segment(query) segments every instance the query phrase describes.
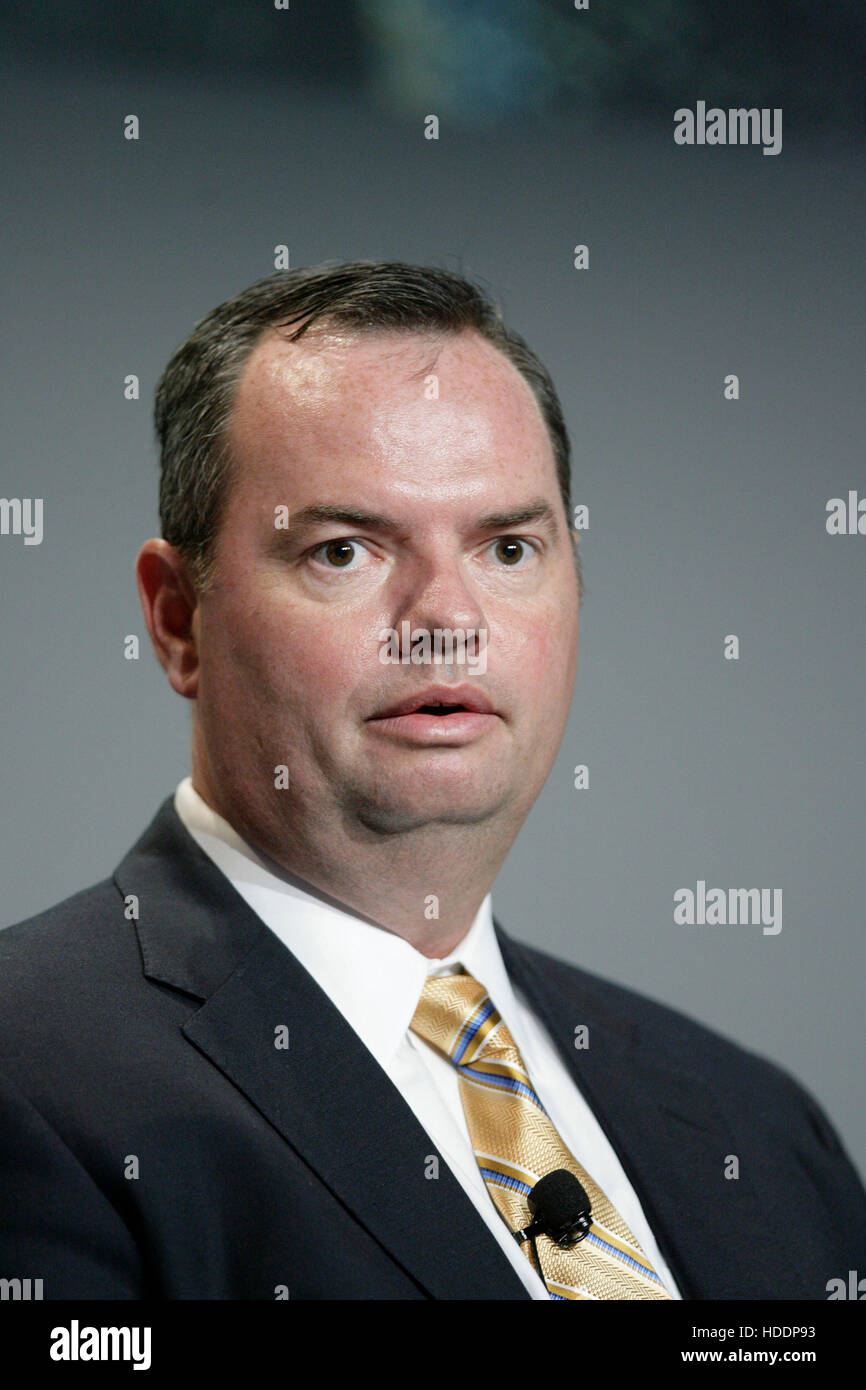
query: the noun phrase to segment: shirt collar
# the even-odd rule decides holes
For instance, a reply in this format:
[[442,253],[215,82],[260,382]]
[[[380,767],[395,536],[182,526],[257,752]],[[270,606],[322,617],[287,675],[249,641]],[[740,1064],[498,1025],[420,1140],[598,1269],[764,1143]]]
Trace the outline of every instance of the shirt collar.
[[387,1068],[405,1037],[427,976],[456,972],[462,968],[483,984],[508,1027],[512,1026],[517,1011],[493,925],[491,895],[486,895],[466,936],[445,959],[429,959],[402,938],[357,916],[352,910],[316,894],[316,889],[292,875],[277,875],[223,818],[206,804],[187,777],[177,785],[174,806],[185,827],[263,922],[272,930],[324,990],[380,1064]]

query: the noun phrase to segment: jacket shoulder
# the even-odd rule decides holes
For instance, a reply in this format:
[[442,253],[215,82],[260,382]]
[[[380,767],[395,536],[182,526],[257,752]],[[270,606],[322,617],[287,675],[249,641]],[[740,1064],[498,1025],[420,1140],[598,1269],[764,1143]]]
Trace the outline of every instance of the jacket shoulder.
[[67,946],[74,941],[93,939],[101,925],[106,927],[123,919],[123,903],[117,885],[110,876],[101,881],[83,889],[40,912],[0,930],[0,957],[4,962],[16,959],[34,958]]
[[747,1103],[756,1112],[795,1113],[801,1123],[804,1110],[808,1126],[823,1147],[837,1153],[844,1150],[833,1125],[812,1093],[788,1069],[704,1024],[680,1010],[633,989],[573,965],[549,953],[509,938],[509,947],[539,980],[544,980],[576,1008],[590,1009],[595,1020],[625,1035],[634,1046],[652,1048],[656,1058],[675,1069],[688,1072],[715,1091],[726,1093],[735,1110]]
[[115,882],[109,877],[24,920],[0,930],[0,1033],[12,1029],[22,1039],[40,1026],[48,1028],[50,1019],[69,1015],[97,994],[109,995],[112,982],[116,986],[138,957],[134,926],[124,915],[124,901]]

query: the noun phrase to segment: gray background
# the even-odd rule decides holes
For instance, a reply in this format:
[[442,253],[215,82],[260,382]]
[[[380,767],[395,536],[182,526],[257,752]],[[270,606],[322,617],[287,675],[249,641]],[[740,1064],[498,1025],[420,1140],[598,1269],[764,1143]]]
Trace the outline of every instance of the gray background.
[[[150,649],[132,575],[138,545],[158,530],[150,411],[154,384],[170,352],[212,306],[273,269],[273,245],[288,243],[292,265],[365,257],[415,260],[464,270],[484,282],[553,371],[573,435],[575,500],[590,505],[576,698],[559,759],[493,890],[496,914],[515,935],[675,1006],[789,1068],[820,1097],[861,1170],[866,1172],[866,1113],[863,1106],[864,538],[826,535],[826,499],[866,485],[863,464],[863,139],[848,91],[850,36],[785,79],[744,45],[742,88],[722,61],[697,60],[684,31],[653,57],[609,44],[593,68],[588,48],[559,73],[551,46],[533,49],[518,25],[540,7],[489,6],[407,5],[440,25],[419,35],[386,3],[313,8],[294,1],[291,13],[240,22],[221,4],[174,8],[134,8],[136,32],[109,31],[93,5],[40,9],[38,25],[7,5],[4,138],[3,438],[0,495],[45,498],[44,544],[2,536],[1,925],[22,919],[108,874],[187,769],[188,706],[170,690]],[[672,110],[700,99],[785,107],[783,153],[768,158],[757,148],[677,148]],[[784,928],[674,926],[673,892],[702,878],[712,886],[783,888]],[[722,660],[724,634],[741,636],[740,662]],[[574,243],[590,244],[590,271],[572,269]],[[140,142],[120,138],[128,111],[141,117]],[[422,138],[427,111],[443,119],[438,143]],[[140,374],[142,400],[124,401],[123,377]],[[123,660],[125,634],[141,636],[142,660]],[[740,374],[741,401],[722,399],[727,372]],[[589,764],[590,790],[572,789],[574,764]],[[695,7],[665,7],[687,30]]]

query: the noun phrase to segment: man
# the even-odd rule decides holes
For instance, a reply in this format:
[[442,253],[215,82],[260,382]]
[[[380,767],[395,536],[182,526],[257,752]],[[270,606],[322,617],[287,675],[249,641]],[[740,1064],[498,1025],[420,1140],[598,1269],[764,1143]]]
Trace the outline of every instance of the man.
[[157,391],[162,537],[143,544],[136,572],[147,629],[172,688],[191,703],[191,770],[110,879],[0,936],[2,1276],[42,1279],[45,1298],[825,1299],[828,1281],[854,1267],[866,1244],[866,1197],[836,1135],[814,1100],[783,1072],[672,1011],[518,943],[492,919],[490,886],[554,761],[569,711],[576,665],[580,574],[570,522],[568,439],[554,387],[541,363],[472,284],[445,272],[383,262],[275,274],[213,311],[172,358]]

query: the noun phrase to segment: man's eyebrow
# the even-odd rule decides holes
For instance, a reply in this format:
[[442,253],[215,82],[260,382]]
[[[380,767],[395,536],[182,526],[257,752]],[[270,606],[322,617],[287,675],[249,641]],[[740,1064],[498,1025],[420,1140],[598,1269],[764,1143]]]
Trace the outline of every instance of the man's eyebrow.
[[[292,514],[291,519],[292,529],[307,525],[334,523],[373,528],[387,532],[396,532],[402,529],[401,524],[395,520],[384,515],[348,506],[329,504],[312,504]],[[540,521],[552,530],[556,529],[556,519],[554,511],[546,500],[540,499],[523,506],[506,511],[487,514],[474,523],[477,530],[487,531],[501,529]]]
[[331,504],[312,504],[291,514],[290,520],[292,529],[300,526],[327,523],[336,523],[373,528],[389,532],[395,532],[400,529],[399,523],[383,515],[367,511],[363,509]]
[[540,499],[524,506],[501,512],[489,514],[477,521],[478,530],[489,530],[504,529],[517,525],[524,525],[539,521],[553,530],[558,526],[553,508],[544,500]]

